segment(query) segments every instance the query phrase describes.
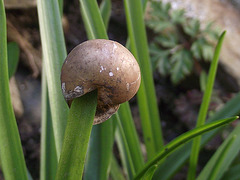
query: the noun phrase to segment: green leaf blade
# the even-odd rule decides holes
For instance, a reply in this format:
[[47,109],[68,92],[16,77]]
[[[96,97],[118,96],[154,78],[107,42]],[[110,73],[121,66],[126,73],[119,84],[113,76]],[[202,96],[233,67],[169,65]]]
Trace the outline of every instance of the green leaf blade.
[[222,178],[224,174],[229,168],[229,167],[233,161],[237,156],[239,154],[240,148],[240,125],[238,125],[230,134],[227,138],[214,154],[205,166],[201,173],[199,175],[197,179],[200,180],[202,180],[208,178],[216,180],[218,180]]
[[66,102],[62,94],[60,78],[61,71],[61,67],[66,57],[66,51],[60,15],[58,1],[56,0],[49,1],[47,0],[37,1],[38,16],[39,18],[40,32],[44,59],[43,64],[46,72],[48,87],[49,96],[52,118],[54,135],[56,146],[57,156],[59,160],[67,120],[68,111],[68,107]]
[[[153,180],[158,180],[159,176],[161,176],[161,180],[166,180],[172,178],[175,173],[182,167],[189,157],[191,152],[191,147],[192,143],[190,142],[189,142],[181,148],[168,157],[167,160],[160,164],[153,178]],[[240,103],[239,105],[240,97],[240,93],[237,94],[237,95],[228,102],[225,105],[221,110],[217,112],[210,118],[209,118],[208,122],[213,122],[221,118],[226,118],[232,116],[238,115],[240,112]],[[224,128],[220,128],[211,131],[202,136],[201,147],[202,147],[216,135],[219,131],[223,129]],[[178,161],[175,160],[177,159]]]
[[96,90],[73,100],[69,113],[67,126],[60,158],[57,171],[56,180],[62,180],[81,179],[83,174],[84,165],[87,149],[93,123],[96,110],[97,102],[97,90]]
[[145,144],[146,142],[148,159],[152,158],[163,144],[163,140],[160,119],[156,97],[151,67],[149,54],[145,27],[143,19],[143,8],[141,2],[139,1],[124,0],[124,4],[126,15],[129,36],[130,38],[130,48],[133,54],[138,61],[139,62],[142,74],[142,82],[139,90],[137,95],[139,108],[140,110],[141,122],[143,130]]
[[8,54],[7,52],[8,60],[8,69],[9,79],[15,74],[17,67],[19,59],[19,54],[20,52],[19,47],[16,42],[11,42],[7,44],[7,50]]
[[[203,97],[202,103],[200,107],[197,123],[196,127],[198,127],[204,124],[205,122],[210,101],[213,87],[217,70],[220,53],[221,48],[226,32],[225,30],[220,37],[217,45],[215,50],[213,60],[210,67],[208,80],[206,88],[206,90]],[[200,149],[201,137],[197,137],[193,142],[192,148],[192,152],[190,158],[189,164],[188,179],[195,179],[196,170],[197,166],[198,158]]]
[[0,155],[2,170],[4,174],[5,179],[10,179],[15,180],[20,179],[27,180],[27,170],[22,150],[20,138],[16,121],[11,102],[9,87],[9,77],[7,59],[7,40],[6,23],[6,19],[4,5],[3,0],[0,0],[0,59],[0,116]]
[[234,117],[233,117],[221,120],[203,125],[187,132],[179,136],[166,145],[162,148],[161,149],[155,157],[155,158],[145,165],[143,169],[138,173],[134,179],[136,180],[141,179],[144,175],[152,166],[158,164],[163,158],[167,158],[165,157],[170,154],[182,145],[187,142],[194,138],[194,137],[202,135],[202,134],[212,130],[219,127],[223,126],[239,118],[238,116]]

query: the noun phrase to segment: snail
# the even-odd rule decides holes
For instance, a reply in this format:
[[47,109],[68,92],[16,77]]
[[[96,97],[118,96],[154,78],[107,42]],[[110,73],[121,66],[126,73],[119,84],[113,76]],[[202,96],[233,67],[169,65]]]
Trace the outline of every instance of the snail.
[[103,122],[110,118],[118,109],[120,104],[130,100],[135,95],[139,88],[141,80],[141,75],[139,66],[136,60],[129,50],[117,42],[111,40],[97,39],[89,40],[82,43],[75,47],[69,54],[63,64],[61,74],[61,84],[62,92],[69,106],[71,106],[73,99],[82,96],[87,93],[96,90],[98,91],[97,106],[96,112],[93,124],[98,124]]

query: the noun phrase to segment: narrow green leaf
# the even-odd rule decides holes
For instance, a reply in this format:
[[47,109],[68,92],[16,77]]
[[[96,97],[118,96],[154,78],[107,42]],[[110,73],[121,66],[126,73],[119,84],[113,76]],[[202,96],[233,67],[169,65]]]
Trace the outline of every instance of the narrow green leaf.
[[14,42],[11,42],[7,44],[7,49],[8,65],[8,69],[9,79],[15,74],[17,67],[19,59],[19,50],[20,52],[18,44]]
[[142,5],[143,9],[143,12],[145,12],[145,8],[146,10],[148,0],[141,0]]
[[97,91],[95,91],[88,93],[81,97],[74,99],[71,106],[69,113],[67,125],[61,154],[59,162],[57,171],[56,180],[82,179],[82,177],[85,160],[88,144],[95,114],[96,110],[97,102]]
[[[189,142],[181,148],[168,157],[167,160],[160,164],[153,178],[153,180],[158,180],[161,175],[161,180],[166,180],[171,178],[183,165],[187,160],[189,158],[192,144],[193,143]],[[240,98],[240,93],[237,94],[237,95],[224,105],[224,106],[221,110],[217,112],[210,118],[209,118],[208,122],[213,122],[221,118],[226,118],[232,116],[238,115],[240,112],[240,102],[239,104]],[[219,128],[209,132],[204,135],[203,136],[201,143],[201,147],[202,147],[216,135],[219,131],[223,129],[224,128]]]
[[111,165],[110,174],[113,180],[125,180],[124,176],[120,167],[118,164],[117,160],[113,154],[112,155]]
[[[42,180],[46,180],[55,179],[57,168],[58,160],[56,152],[56,146],[55,144],[53,128],[51,111],[49,101],[48,91],[46,74],[44,66],[42,68],[42,97],[41,101],[42,103],[41,108],[42,106],[41,115],[41,136],[40,167],[40,179]],[[63,0],[58,0],[59,6],[59,10],[62,18],[63,12]]]
[[90,140],[88,148],[88,151],[86,159],[84,178],[86,180],[107,180],[109,175],[110,165],[111,160],[112,148],[114,140],[114,136],[112,136],[113,132],[113,119],[111,118],[103,123],[93,126]]
[[[226,163],[225,165],[224,160],[229,152],[230,149],[233,143],[236,139],[236,136],[233,136],[228,142],[225,147],[223,151],[221,153],[217,161],[215,162],[214,167],[212,170],[210,177],[210,179],[214,180],[218,179],[220,178],[218,178],[220,173],[224,172],[222,168],[221,167],[223,164],[226,168]],[[205,177],[204,180],[206,177],[205,175]],[[232,154],[231,155],[232,157]]]
[[[220,37],[217,45],[215,51],[214,55],[213,60],[210,67],[208,80],[206,88],[206,90],[203,97],[202,104],[201,104],[199,113],[196,127],[202,126],[205,122],[210,101],[213,87],[217,70],[219,57],[220,56],[220,52],[223,41],[226,31],[224,31]],[[188,176],[188,180],[195,179],[195,177],[196,171],[199,153],[200,150],[201,136],[200,136],[193,140],[192,150],[190,158]]]
[[80,0],[81,10],[82,15],[84,22],[86,31],[89,39],[108,39],[103,20],[101,16],[100,9],[99,11],[98,5],[96,0],[89,1],[87,0]]
[[5,179],[16,180],[20,179],[24,180],[27,179],[27,170],[22,150],[20,138],[16,121],[11,102],[9,87],[9,76],[8,72],[7,51],[7,41],[6,22],[6,18],[3,0],[0,0],[0,138],[0,157],[1,161],[2,169]]
[[240,172],[239,174],[240,170],[240,164],[237,164],[237,165],[230,167],[228,171],[227,170],[227,174],[226,172],[222,179],[223,180],[239,180],[240,178]]
[[63,2],[64,4],[63,0],[58,0],[59,7],[59,11],[62,18],[63,12]]
[[50,109],[48,93],[47,86],[46,73],[45,75],[44,67],[42,70],[42,105],[41,132],[41,145],[40,166],[40,179],[43,180],[48,180],[55,179],[55,177],[57,169],[57,165],[58,161],[56,151],[55,143],[54,139],[52,122]]
[[60,15],[58,1],[56,0],[42,0],[37,2],[38,14],[39,20],[41,40],[44,60],[43,65],[46,71],[46,74],[48,86],[49,97],[52,119],[54,135],[56,146],[56,150],[58,159],[59,159],[67,120],[68,110],[67,103],[66,103],[62,94],[60,78],[61,71],[61,67],[66,56],[66,51],[63,33]]
[[158,165],[161,159],[165,158],[174,151],[178,148],[185,143],[189,141],[195,137],[214,129],[225,125],[226,125],[240,117],[237,116],[229,118],[221,120],[220,120],[210,123],[203,125],[187,132],[179,136],[163,147],[161,149],[155,157],[149,162],[145,165],[143,169],[139,172],[138,173],[134,179],[136,180],[141,179],[148,170],[150,168],[154,165]]
[[100,7],[100,9],[103,21],[106,29],[108,28],[108,26],[111,14],[111,0],[102,0]]
[[218,149],[214,154],[210,160],[208,162],[200,174],[198,178],[198,180],[208,179],[212,179],[216,180],[221,179],[224,174],[229,168],[229,167],[233,161],[239,153],[240,149],[240,125],[238,125],[231,133],[228,137]]
[[152,179],[153,176],[157,168],[157,167],[156,163],[155,165],[151,166],[144,175],[141,179],[142,180],[148,180]]
[[116,132],[116,136],[118,148],[120,152],[122,162],[124,166],[124,168],[128,175],[129,179],[132,179],[134,176],[136,172],[133,162],[132,156],[131,155],[130,148],[128,144],[127,137],[125,135],[124,130],[120,121],[118,114],[116,114],[114,118],[117,122],[118,123],[118,127]]
[[203,70],[200,75],[200,87],[202,92],[204,92],[206,90],[207,80],[207,75],[205,71]]
[[128,102],[126,102],[122,104],[121,105],[118,112],[120,119],[121,120],[116,122],[118,122],[118,126],[122,127],[125,138],[126,136],[127,145],[129,149],[130,153],[134,166],[136,172],[140,170],[143,167],[144,163],[143,156],[141,150],[139,139],[134,123],[131,113],[130,107]]
[[142,82],[137,96],[138,98],[138,103],[140,111],[141,121],[144,135],[144,139],[147,149],[147,153],[149,161],[156,153],[163,144],[163,140],[162,135],[160,120],[156,98],[155,90],[153,80],[152,72],[149,55],[148,48],[146,33],[143,18],[143,9],[141,1],[124,0],[124,4],[125,8],[127,23],[130,40],[130,45],[132,53],[139,62],[142,74]]

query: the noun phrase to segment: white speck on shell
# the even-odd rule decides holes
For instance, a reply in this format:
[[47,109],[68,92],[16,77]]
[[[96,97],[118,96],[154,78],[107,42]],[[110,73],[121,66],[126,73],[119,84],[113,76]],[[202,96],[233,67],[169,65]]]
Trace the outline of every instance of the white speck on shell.
[[81,93],[82,93],[83,89],[82,87],[78,86],[76,88],[75,86],[74,92]]
[[127,92],[128,91],[129,91],[130,86],[129,83],[126,83]]
[[116,47],[117,49],[117,46],[114,42],[113,45],[113,52],[114,54]]
[[63,82],[62,85],[62,90],[64,94],[66,90],[65,87],[65,82]]
[[119,69],[119,67],[117,67],[117,72]]
[[109,72],[109,76],[113,76],[114,75],[113,72]]
[[107,69],[102,66],[100,66],[100,73],[105,70]]

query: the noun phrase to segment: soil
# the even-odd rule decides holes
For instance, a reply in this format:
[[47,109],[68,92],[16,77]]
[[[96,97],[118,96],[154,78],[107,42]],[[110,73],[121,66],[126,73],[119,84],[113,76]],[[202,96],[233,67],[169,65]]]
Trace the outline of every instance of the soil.
[[[164,139],[166,143],[195,126],[198,111],[201,101],[202,95],[198,85],[198,78],[192,74],[179,85],[175,86],[171,84],[168,77],[162,77],[155,71],[154,76],[156,91],[162,123]],[[26,63],[26,54],[21,49],[20,62],[15,76],[16,78],[24,108],[24,113],[22,117],[18,117],[17,120],[27,166],[34,179],[39,179],[40,144],[41,120],[41,80],[40,73],[36,75],[36,73],[29,63]],[[35,7],[30,9],[23,9],[7,10],[7,17],[23,37],[27,41],[41,54],[41,46],[37,12]],[[79,1],[75,0],[70,3],[64,5],[64,14],[63,23],[66,42],[68,52],[81,42],[87,40],[86,34],[79,10]],[[110,20],[108,31],[109,38],[117,41],[124,45],[127,38],[127,32],[122,1],[114,0],[112,5],[114,10]],[[216,101],[211,102],[211,110],[214,111],[232,97],[235,87],[231,86],[231,81],[227,79],[222,82],[218,80],[216,84]],[[130,102],[136,126],[142,142],[143,142],[141,127],[138,111],[135,98]],[[209,155],[215,150],[218,145],[222,140],[220,135],[211,146],[210,150],[203,151]],[[228,90],[223,87],[233,87]],[[180,172],[177,177],[182,177]],[[225,71],[223,70],[219,74],[219,76]],[[183,168],[184,173],[187,168]],[[0,179],[4,178],[0,174]],[[208,160],[204,160],[203,164]]]

